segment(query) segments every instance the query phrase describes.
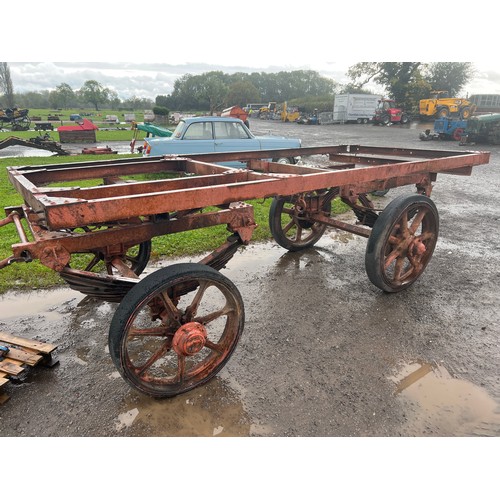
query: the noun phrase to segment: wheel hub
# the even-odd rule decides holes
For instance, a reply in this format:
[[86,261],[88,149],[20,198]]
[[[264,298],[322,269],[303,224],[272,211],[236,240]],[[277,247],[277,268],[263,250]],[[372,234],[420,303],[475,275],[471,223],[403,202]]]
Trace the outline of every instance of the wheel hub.
[[178,355],[187,356],[192,356],[198,353],[205,346],[207,338],[207,333],[205,328],[201,323],[195,322],[190,322],[181,326],[174,335],[172,346],[174,350]]
[[424,243],[419,239],[415,239],[410,243],[409,248],[409,252],[413,255],[417,255],[419,256],[424,254],[426,250],[426,247]]

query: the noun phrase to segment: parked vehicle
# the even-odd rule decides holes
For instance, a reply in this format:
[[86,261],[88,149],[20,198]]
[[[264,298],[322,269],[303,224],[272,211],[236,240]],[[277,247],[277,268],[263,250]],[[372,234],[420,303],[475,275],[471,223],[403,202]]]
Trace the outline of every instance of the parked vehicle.
[[274,119],[277,111],[277,103],[275,102],[269,102],[268,104],[260,108],[258,114],[259,118],[264,119]]
[[376,124],[380,124],[387,125],[393,123],[398,123],[405,124],[409,122],[409,116],[402,109],[398,107],[393,99],[380,99],[378,102],[378,106],[373,117],[373,122]]
[[[272,136],[254,136],[240,119],[227,117],[204,116],[206,117],[194,117],[183,119],[178,124],[171,137],[146,138],[143,147],[143,156],[158,156],[176,154],[189,154],[219,152],[231,152],[297,148],[301,147],[301,139]],[[273,161],[296,164],[297,159],[293,157],[284,157],[280,158],[272,158]],[[242,162],[232,163],[233,166],[242,166]]]
[[451,140],[460,141],[467,130],[467,120],[442,118],[435,120],[433,131],[429,129],[426,130],[419,135],[420,139],[424,141],[437,139],[442,140]]
[[468,121],[468,125],[467,130],[463,137],[461,142],[480,143],[499,145],[500,143],[500,113],[494,113],[471,117]]
[[249,114],[245,109],[238,106],[233,106],[223,110],[221,114],[222,117],[234,117],[239,119],[242,120],[247,127],[250,128],[248,118]]
[[29,130],[31,122],[29,115],[29,109],[9,108],[4,109],[0,109],[0,128],[9,128],[13,131],[25,131]]
[[340,94],[335,96],[333,110],[333,123],[347,123],[351,122],[362,123],[368,123],[372,118],[374,114],[381,96],[380,95],[364,94]]
[[453,98],[449,97],[449,93],[445,91],[433,91],[429,99],[420,100],[419,105],[419,112],[421,117],[428,118],[436,117],[437,118],[458,117],[464,120],[468,119],[472,114],[475,108],[475,107],[469,100],[460,98]]

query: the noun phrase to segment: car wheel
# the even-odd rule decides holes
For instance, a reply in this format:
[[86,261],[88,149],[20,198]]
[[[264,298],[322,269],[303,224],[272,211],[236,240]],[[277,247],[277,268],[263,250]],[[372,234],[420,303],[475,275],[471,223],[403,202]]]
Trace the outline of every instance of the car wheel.
[[272,160],[274,162],[284,164],[295,164],[295,162],[294,158],[290,158],[282,157],[280,158],[276,158]]

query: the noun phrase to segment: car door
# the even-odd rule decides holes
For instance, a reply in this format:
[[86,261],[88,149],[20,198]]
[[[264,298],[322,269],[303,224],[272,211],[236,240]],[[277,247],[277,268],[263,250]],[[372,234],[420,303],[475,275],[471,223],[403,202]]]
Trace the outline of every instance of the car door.
[[175,154],[211,153],[215,151],[214,146],[213,128],[211,121],[199,121],[188,125],[180,139],[175,141]]
[[260,143],[249,135],[249,133],[241,123],[233,121],[214,121],[215,145],[215,152],[222,152],[243,151],[260,149]]

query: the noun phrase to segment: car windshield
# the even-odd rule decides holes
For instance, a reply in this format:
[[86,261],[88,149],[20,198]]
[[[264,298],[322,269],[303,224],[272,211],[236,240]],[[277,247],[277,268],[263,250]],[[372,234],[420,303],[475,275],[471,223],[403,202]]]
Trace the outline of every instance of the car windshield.
[[173,133],[172,136],[176,138],[180,138],[184,129],[185,125],[185,121],[181,120],[180,120]]

